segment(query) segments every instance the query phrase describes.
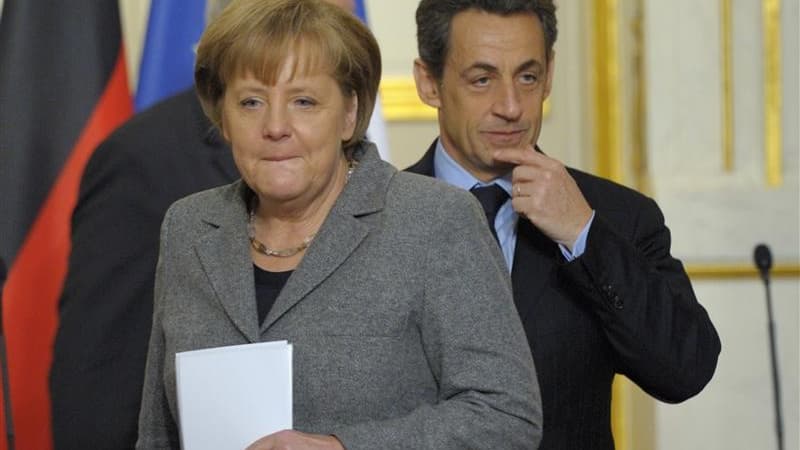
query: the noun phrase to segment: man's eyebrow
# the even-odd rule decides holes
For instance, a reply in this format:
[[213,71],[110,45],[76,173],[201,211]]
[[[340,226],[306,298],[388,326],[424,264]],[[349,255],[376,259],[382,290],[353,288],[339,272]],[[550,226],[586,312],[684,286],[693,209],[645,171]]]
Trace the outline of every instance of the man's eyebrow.
[[464,69],[461,73],[462,76],[466,76],[469,71],[476,70],[480,70],[492,73],[496,73],[499,72],[498,68],[490,63],[480,62],[476,62]]
[[516,69],[515,74],[526,70],[536,69],[534,70],[541,70],[546,66],[539,61],[535,59],[531,59],[523,63]]
[[[466,68],[461,72],[461,76],[467,76],[468,72],[476,69],[491,73],[498,73],[499,69],[492,64],[484,62],[476,62]],[[528,70],[543,70],[545,66],[539,61],[535,59],[531,59],[522,63],[515,69],[515,73],[517,73]]]

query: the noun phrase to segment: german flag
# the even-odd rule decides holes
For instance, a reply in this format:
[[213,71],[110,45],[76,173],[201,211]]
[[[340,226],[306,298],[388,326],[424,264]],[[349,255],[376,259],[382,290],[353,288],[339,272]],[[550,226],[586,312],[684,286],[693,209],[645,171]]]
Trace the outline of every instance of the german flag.
[[[48,379],[54,337],[58,321],[57,306],[66,272],[70,243],[70,217],[76,201],[81,174],[93,150],[109,133],[132,114],[132,104],[127,82],[117,0],[82,0],[78,2],[50,2],[42,0],[4,0],[0,30],[0,188],[2,203],[0,210],[0,258],[11,263],[2,298],[4,336],[6,344],[10,392],[16,449],[51,449],[52,443]],[[3,438],[0,449],[6,448]]]

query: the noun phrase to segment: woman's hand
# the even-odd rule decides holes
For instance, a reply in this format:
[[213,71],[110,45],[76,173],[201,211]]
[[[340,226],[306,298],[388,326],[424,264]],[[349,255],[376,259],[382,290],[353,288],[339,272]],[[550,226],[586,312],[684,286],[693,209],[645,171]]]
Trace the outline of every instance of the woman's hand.
[[248,446],[246,450],[345,450],[342,444],[335,436],[329,435],[322,435],[305,433],[292,430],[284,430],[265,436]]

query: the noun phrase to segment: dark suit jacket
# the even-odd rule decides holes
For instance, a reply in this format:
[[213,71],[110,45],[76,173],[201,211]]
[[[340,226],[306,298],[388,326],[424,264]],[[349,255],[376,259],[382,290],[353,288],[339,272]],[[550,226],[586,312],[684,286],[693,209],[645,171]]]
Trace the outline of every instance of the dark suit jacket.
[[[705,310],[697,301],[681,262],[670,255],[670,234],[660,210],[653,200],[615,183],[574,169],[568,169],[596,214],[589,233],[585,254],[567,264],[556,245],[527,220],[520,218],[512,275],[515,302],[532,350],[541,391],[544,419],[544,433],[540,449],[614,449],[610,426],[611,383],[616,372],[625,375],[653,397],[666,402],[681,402],[700,392],[713,376],[720,350],[719,337]],[[406,170],[432,176],[435,142],[420,161]]]
[[72,217],[72,246],[67,277],[60,303],[60,322],[56,338],[50,380],[54,441],[57,449],[97,448],[108,449],[132,448],[135,444],[147,349],[152,317],[154,272],[158,253],[159,228],[167,207],[177,199],[194,192],[230,182],[238,177],[230,152],[203,114],[193,91],[188,91],[169,99],[134,117],[109,137],[94,153],[82,178],[78,202]]

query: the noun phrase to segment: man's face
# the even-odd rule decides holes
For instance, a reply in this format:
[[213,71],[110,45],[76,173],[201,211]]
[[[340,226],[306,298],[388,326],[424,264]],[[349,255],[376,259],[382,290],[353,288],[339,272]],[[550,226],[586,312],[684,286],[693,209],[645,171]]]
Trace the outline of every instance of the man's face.
[[472,9],[456,14],[451,25],[450,44],[441,81],[434,80],[418,60],[414,68],[420,95],[426,103],[439,109],[440,136],[445,149],[463,167],[479,179],[487,181],[505,174],[512,168],[508,165],[494,161],[492,154],[495,149],[531,147],[537,141],[541,126],[543,102],[549,94],[552,80],[553,61],[547,61],[543,30],[539,18],[533,14],[496,15]]

